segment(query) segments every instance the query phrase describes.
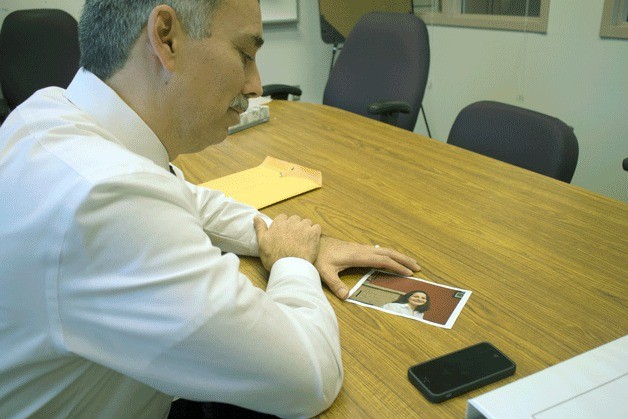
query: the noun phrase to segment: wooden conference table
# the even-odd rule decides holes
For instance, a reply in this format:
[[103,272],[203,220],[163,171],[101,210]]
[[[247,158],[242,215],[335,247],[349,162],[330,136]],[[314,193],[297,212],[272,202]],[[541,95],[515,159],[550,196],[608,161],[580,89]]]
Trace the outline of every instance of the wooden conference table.
[[[220,144],[193,155],[181,156],[176,162],[191,182],[199,183],[259,165],[267,155],[323,171],[323,187],[264,209],[269,216],[292,212],[319,222],[326,234],[353,241],[390,247],[415,257],[424,268],[414,276],[474,292],[451,331],[342,301],[327,293],[339,319],[345,379],[339,398],[321,417],[464,417],[466,400],[628,334],[628,205],[449,145],[331,107],[298,102],[272,102],[270,122],[236,133]],[[431,404],[406,380],[408,366],[481,341],[493,342],[518,364],[514,377],[440,404]],[[244,258],[242,269],[258,286],[264,287],[267,275],[257,258]],[[359,268],[342,276],[351,287],[367,270]]]

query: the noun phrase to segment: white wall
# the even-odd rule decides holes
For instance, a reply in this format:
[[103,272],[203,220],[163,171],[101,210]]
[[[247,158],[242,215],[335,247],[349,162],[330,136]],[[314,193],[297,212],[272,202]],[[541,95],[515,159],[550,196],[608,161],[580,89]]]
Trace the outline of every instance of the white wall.
[[[552,0],[547,34],[538,34],[435,26],[429,28],[432,55],[430,75],[424,103],[433,137],[445,141],[452,123],[459,110],[468,104],[478,100],[491,99],[526,107],[558,117],[573,127],[580,144],[579,163],[572,183],[628,203],[628,172],[623,171],[621,163],[628,153],[628,40],[600,39],[599,29],[603,0]],[[266,42],[257,59],[264,83],[287,83],[300,85],[304,92],[301,100],[320,103],[331,60],[331,46],[321,42],[317,0],[299,0],[299,23],[280,25],[264,25]],[[78,18],[83,0],[0,0],[0,21],[11,9],[36,7],[60,7]],[[420,118],[415,132],[427,134]]]
[[318,1],[310,0],[300,0],[298,4],[299,22],[290,24],[264,24],[264,31],[265,44],[258,53],[257,58],[258,67],[264,84],[281,83],[295,85],[299,85],[304,92],[300,100],[318,103],[322,102],[323,91],[329,72],[331,61],[331,46],[323,43],[321,39],[318,6]]

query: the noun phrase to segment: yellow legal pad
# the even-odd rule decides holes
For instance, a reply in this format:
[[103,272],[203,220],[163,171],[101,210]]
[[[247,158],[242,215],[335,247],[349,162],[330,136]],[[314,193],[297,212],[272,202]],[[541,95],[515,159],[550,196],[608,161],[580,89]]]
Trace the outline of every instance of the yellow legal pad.
[[320,171],[301,166],[271,157],[266,157],[263,163],[259,166],[203,183],[198,186],[219,190],[238,201],[245,203],[259,209],[312,190],[322,187],[322,175]]

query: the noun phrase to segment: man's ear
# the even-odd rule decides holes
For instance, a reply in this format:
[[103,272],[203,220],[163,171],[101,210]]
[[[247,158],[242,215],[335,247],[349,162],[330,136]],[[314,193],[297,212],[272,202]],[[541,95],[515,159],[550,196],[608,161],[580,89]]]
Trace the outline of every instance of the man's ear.
[[151,12],[147,25],[147,33],[152,50],[161,63],[163,68],[171,73],[174,70],[176,53],[177,51],[180,32],[180,27],[176,13],[170,6],[165,5],[161,5],[154,8]]

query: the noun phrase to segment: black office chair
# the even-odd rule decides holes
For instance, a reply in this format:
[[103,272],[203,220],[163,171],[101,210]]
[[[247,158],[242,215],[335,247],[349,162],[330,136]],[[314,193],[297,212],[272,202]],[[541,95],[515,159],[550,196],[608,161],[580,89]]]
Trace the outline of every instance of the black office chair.
[[372,12],[363,15],[353,28],[347,37],[341,52],[332,70],[324,92],[323,103],[404,128],[413,131],[424,96],[429,71],[430,53],[428,32],[425,23],[413,14]]
[[[324,104],[340,108],[412,131],[422,106],[429,70],[430,59],[429,38],[426,26],[421,19],[410,13],[393,13],[371,12],[362,16],[346,38],[342,51],[330,73],[325,89],[323,99]],[[291,86],[276,84],[264,86],[264,97],[269,95],[274,99],[287,99]],[[429,137],[430,133],[424,108],[423,113]],[[300,89],[293,94],[301,95]]]
[[454,145],[542,174],[567,182],[571,181],[576,168],[579,151],[578,143],[572,128],[556,118],[537,112],[503,103],[488,101],[480,101],[465,107],[458,115],[451,129],[447,142]]
[[53,9],[32,9],[15,11],[7,15],[0,30],[0,83],[7,106],[4,110],[5,115],[0,115],[0,123],[9,111],[15,108],[36,91],[44,87],[52,86],[67,87],[75,74],[79,67],[79,50],[77,21],[65,11]]
[[302,89],[296,86],[292,86],[283,84],[269,84],[263,86],[263,91],[262,96],[269,96],[273,99],[280,100],[287,100],[291,94],[295,100],[298,100],[302,94]]

